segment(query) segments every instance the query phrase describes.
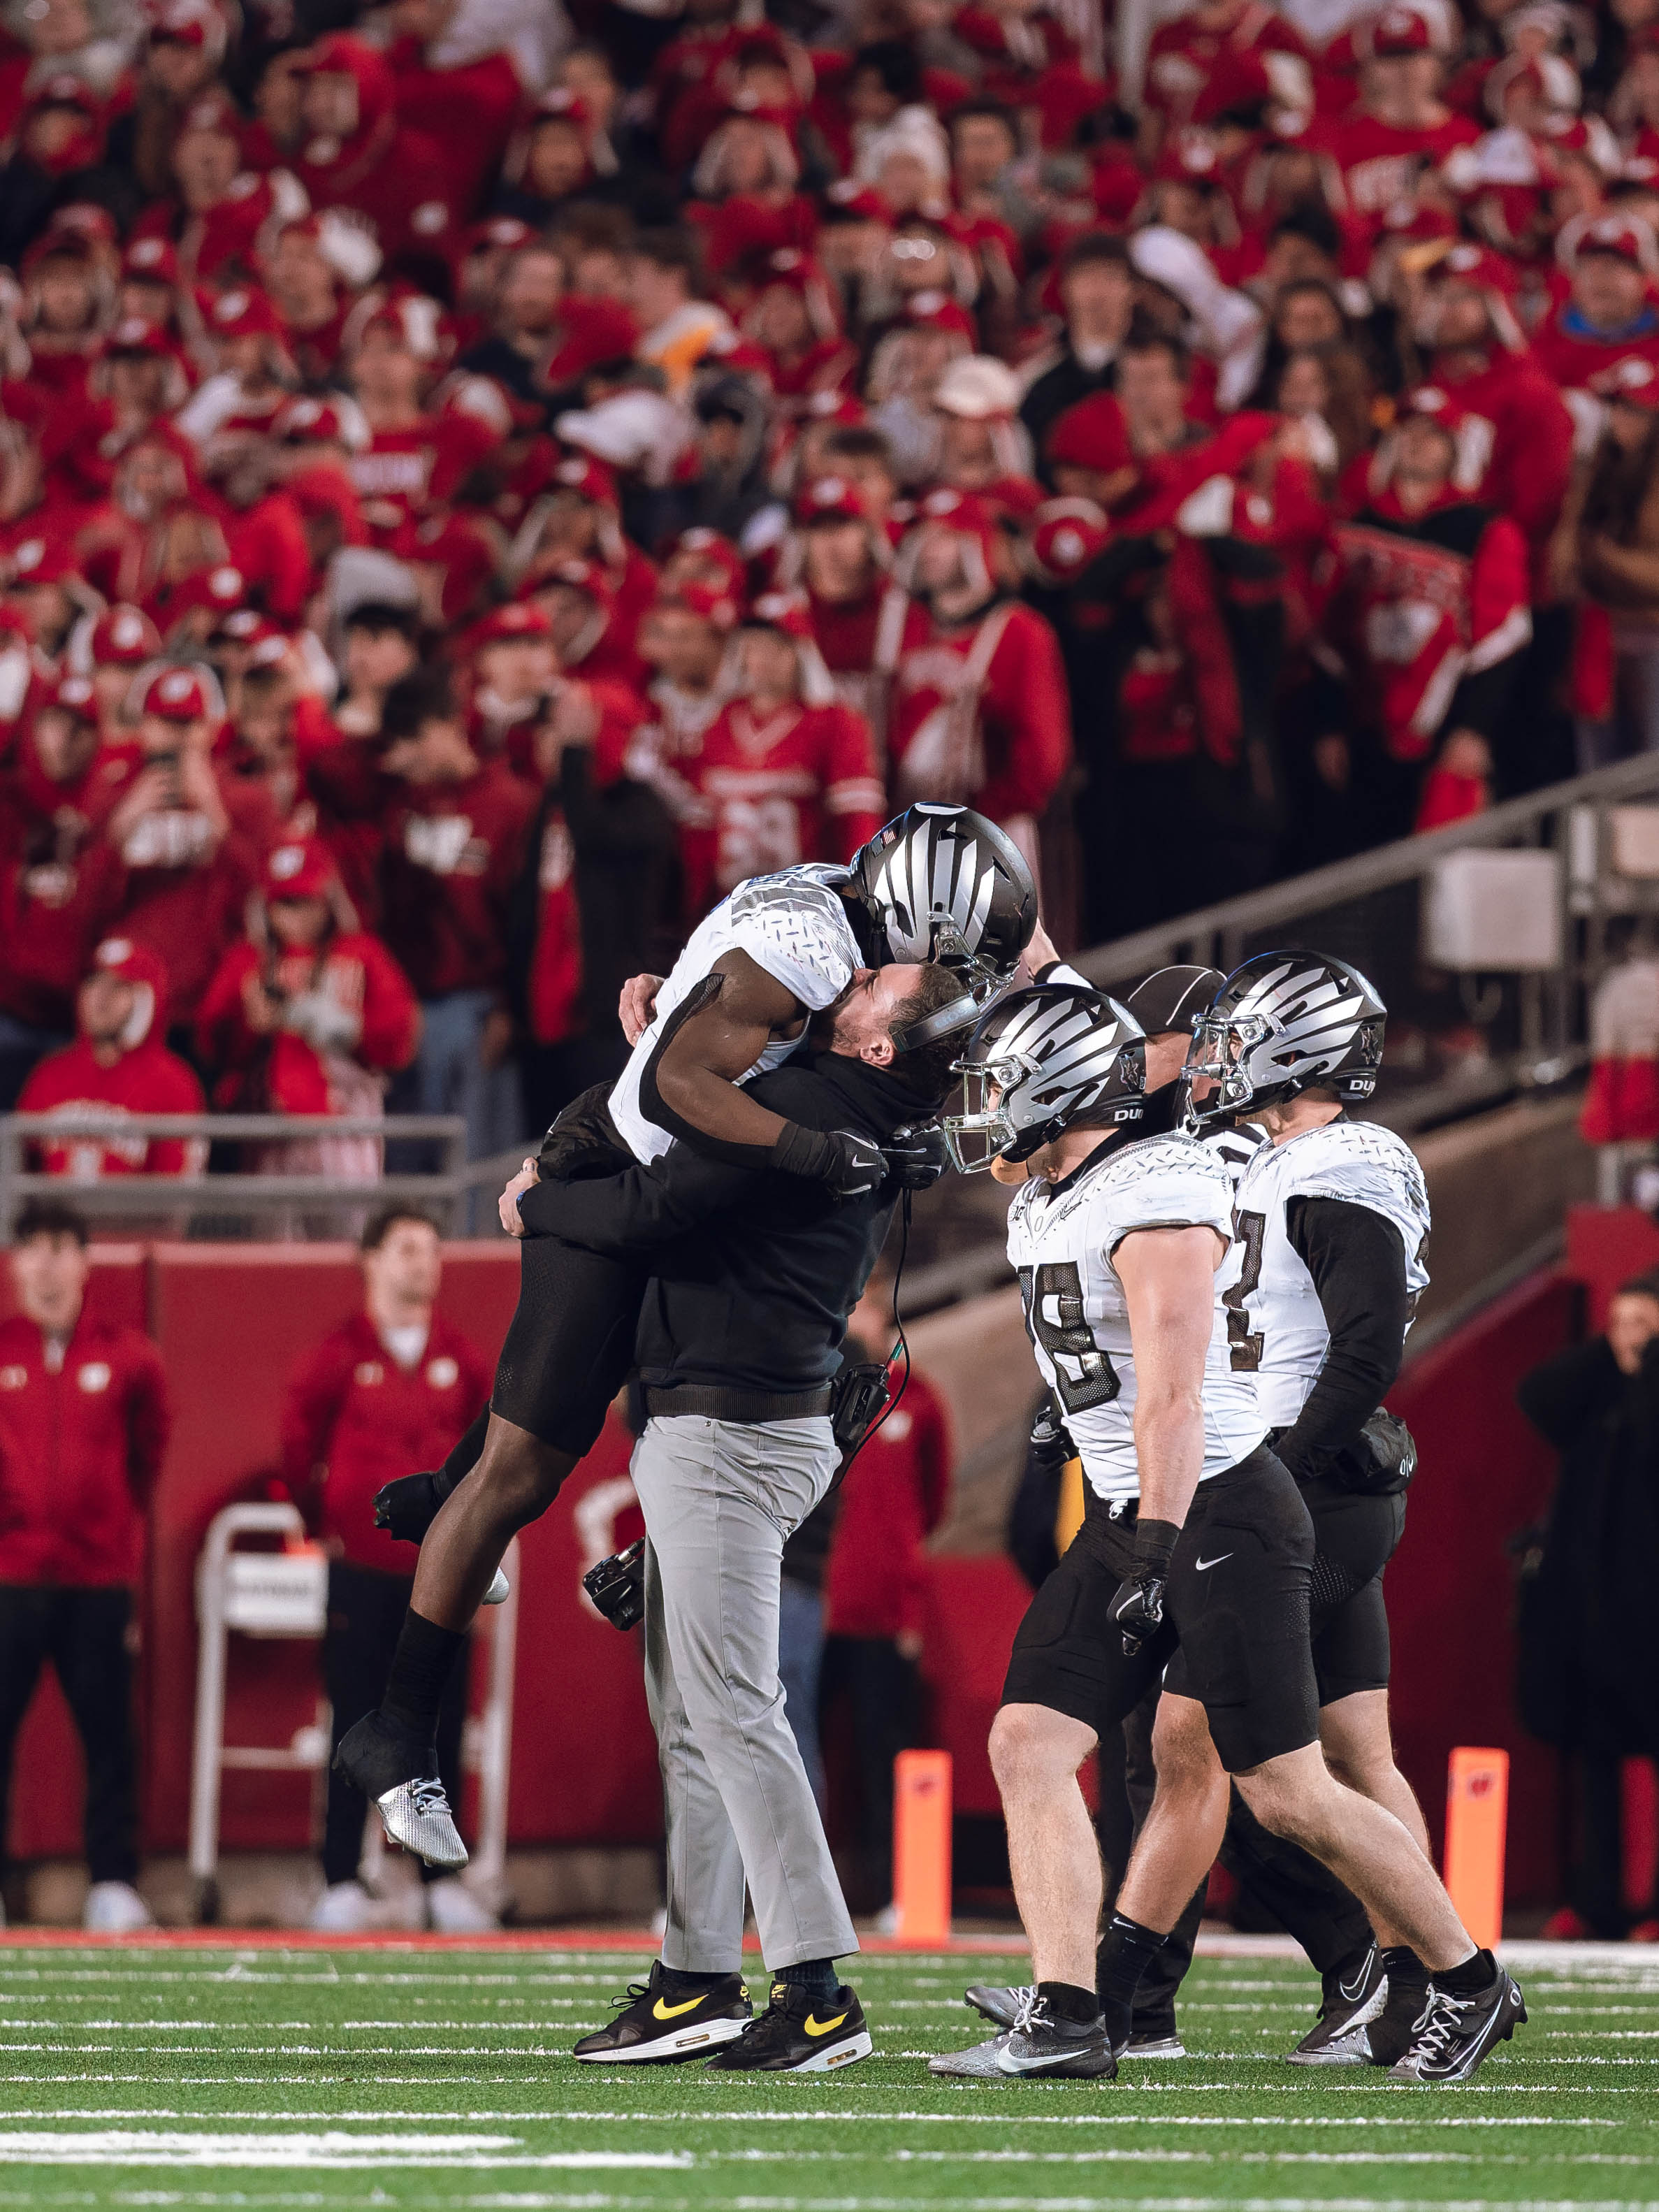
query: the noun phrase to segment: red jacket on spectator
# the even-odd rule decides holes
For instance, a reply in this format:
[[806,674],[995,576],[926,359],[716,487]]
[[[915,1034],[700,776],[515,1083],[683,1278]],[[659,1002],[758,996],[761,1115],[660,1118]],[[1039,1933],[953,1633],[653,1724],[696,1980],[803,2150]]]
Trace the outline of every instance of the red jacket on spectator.
[[1071,757],[1070,707],[1058,643],[1047,621],[1020,602],[1000,600],[968,626],[946,629],[934,622],[926,641],[901,653],[895,676],[889,734],[891,801],[897,806],[923,799],[964,801],[1004,825],[1015,817],[1038,817],[1043,812]]
[[1513,520],[1528,543],[1532,595],[1537,602],[1548,599],[1548,541],[1559,519],[1571,472],[1573,423],[1559,388],[1530,356],[1494,350],[1486,366],[1471,375],[1444,376],[1437,362],[1433,381],[1442,384],[1464,414],[1490,426],[1490,453],[1486,470],[1474,487],[1476,495]]
[[1546,376],[1564,390],[1584,390],[1626,361],[1634,360],[1659,365],[1659,319],[1650,307],[1641,319],[1641,327],[1619,337],[1596,335],[1575,313],[1571,300],[1564,300],[1551,308],[1531,335],[1533,356]]
[[526,97],[509,53],[499,50],[453,67],[435,66],[418,39],[400,37],[386,50],[385,59],[393,74],[397,115],[402,125],[443,149],[449,163],[448,193],[459,216],[475,213],[493,179]]
[[845,861],[880,828],[884,815],[883,791],[868,724],[840,702],[814,706],[799,700],[758,723],[746,699],[736,699],[720,710],[695,750],[675,763],[681,780],[696,794],[696,811],[681,830],[688,915],[703,914],[744,878],[810,860]]
[[921,1628],[924,1541],[944,1517],[951,1476],[951,1440],[944,1402],[925,1376],[913,1371],[900,1399],[854,1461],[840,1489],[840,1506],[825,1576],[826,1632],[852,1638],[890,1639]]
[[[267,951],[250,941],[232,945],[225,954],[203,1000],[196,1025],[201,1054],[224,1073],[215,1091],[221,1110],[311,1115],[347,1114],[360,1110],[356,1102],[339,1096],[340,1060],[347,1067],[392,1073],[409,1064],[418,1041],[420,1012],[410,983],[386,948],[368,932],[344,930],[331,937],[317,953]],[[319,1048],[304,1035],[288,1028],[264,1036],[249,1026],[243,1009],[246,986],[256,975],[290,1002],[303,994],[319,994],[361,1026],[347,1054]]]
[[522,781],[501,762],[489,762],[464,783],[402,787],[387,803],[381,872],[385,937],[422,1000],[459,990],[494,987],[504,975],[506,907],[520,866],[536,798]]
[[1379,729],[1387,751],[1401,762],[1423,758],[1446,719],[1462,679],[1498,667],[1528,641],[1531,632],[1525,544],[1513,522],[1449,487],[1440,501],[1424,514],[1407,518],[1393,492],[1383,490],[1356,518],[1335,532],[1341,573],[1334,604],[1334,629],[1347,643],[1360,710]]
[[283,1482],[306,1516],[307,1524],[353,1565],[407,1579],[414,1573],[415,1551],[374,1525],[373,1497],[386,1482],[440,1463],[489,1398],[492,1369],[462,1333],[435,1313],[419,1359],[406,1368],[389,1352],[367,1314],[360,1312],[337,1328],[302,1359],[290,1380],[282,1416],[281,1448]]
[[1225,71],[1236,74],[1243,58],[1260,63],[1269,54],[1286,57],[1300,65],[1299,78],[1305,82],[1310,99],[1312,88],[1306,44],[1290,22],[1261,0],[1237,0],[1224,25],[1206,21],[1194,10],[1158,25],[1147,50],[1144,97],[1146,106],[1178,123],[1191,120],[1195,105],[1212,80]]
[[1346,117],[1330,138],[1350,210],[1364,223],[1374,236],[1391,207],[1413,199],[1419,170],[1437,168],[1455,148],[1474,143],[1481,135],[1479,126],[1465,117],[1451,113],[1441,123],[1422,130],[1397,125],[1359,112]]
[[[76,750],[43,749],[46,732],[40,723],[27,728],[11,750],[9,773],[0,786],[0,1007],[22,1021],[50,1030],[71,1030],[75,995],[97,942],[121,909],[125,875],[119,857],[97,833],[138,765],[137,749],[103,744],[81,768],[97,705],[92,684],[83,678],[68,678],[41,702],[60,718],[71,710],[79,720]],[[49,753],[60,773],[47,773]]]
[[118,1041],[101,1045],[83,1033],[71,1044],[40,1060],[31,1072],[18,1098],[18,1112],[52,1115],[64,1123],[64,1134],[35,1140],[33,1149],[45,1172],[87,1182],[107,1175],[175,1175],[201,1171],[207,1147],[187,1138],[78,1134],[77,1123],[93,1114],[197,1115],[206,1110],[201,1085],[191,1066],[166,1047],[167,979],[160,961],[145,947],[119,937],[104,939],[92,958],[91,968],[135,985],[132,1010]]
[[255,883],[270,828],[264,793],[250,793],[226,773],[216,775],[230,820],[229,830],[221,838],[204,814],[189,807],[161,810],[139,817],[117,848],[127,871],[120,927],[159,953],[168,974],[174,1019],[191,1020],[221,955],[240,927],[244,900]]
[[451,167],[443,145],[401,124],[396,110],[396,82],[386,57],[361,39],[344,32],[329,34],[309,51],[307,72],[351,76],[357,87],[357,125],[345,139],[307,136],[292,165],[314,209],[351,209],[370,224],[387,259],[404,251],[441,256],[452,245]]
[[142,1549],[142,1512],[158,1474],[170,1425],[162,1365],[155,1346],[137,1330],[105,1327],[83,1312],[60,1357],[36,1324],[19,1315],[0,1324],[0,1583],[115,1587],[135,1581]]

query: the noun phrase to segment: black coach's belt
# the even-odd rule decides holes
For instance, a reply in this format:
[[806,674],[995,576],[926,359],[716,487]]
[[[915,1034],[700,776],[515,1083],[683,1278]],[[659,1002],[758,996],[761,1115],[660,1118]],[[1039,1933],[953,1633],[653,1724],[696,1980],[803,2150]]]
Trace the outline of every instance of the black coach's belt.
[[775,1394],[751,1393],[719,1386],[689,1385],[646,1389],[643,1395],[647,1413],[652,1417],[699,1416],[747,1424],[810,1418],[829,1413],[832,1391],[827,1383],[811,1391]]

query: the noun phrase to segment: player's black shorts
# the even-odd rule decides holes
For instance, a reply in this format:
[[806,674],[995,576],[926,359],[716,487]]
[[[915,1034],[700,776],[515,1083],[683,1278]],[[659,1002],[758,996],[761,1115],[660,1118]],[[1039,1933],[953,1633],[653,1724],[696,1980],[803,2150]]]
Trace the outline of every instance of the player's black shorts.
[[[546,1235],[522,1240],[520,1296],[497,1364],[490,1409],[549,1444],[580,1457],[592,1448],[609,1408],[633,1364],[635,1337],[647,1272]],[[604,1104],[609,1085],[583,1094],[561,1114],[541,1147],[543,1177],[618,1173],[637,1163],[621,1140]]]
[[1114,1522],[1091,1492],[1079,1534],[1035,1596],[1018,1632],[1003,1691],[1003,1702],[1044,1705],[1098,1730],[1125,1717],[1158,1680],[1204,1704],[1218,1755],[1229,1771],[1242,1771],[1317,1741],[1317,1696],[1309,1643],[1313,1526],[1293,1479],[1265,1446],[1239,1465],[1200,1484],[1171,1559],[1164,1630],[1131,1659],[1109,1611],[1133,1555],[1133,1523]]
[[1406,1495],[1370,1496],[1347,1491],[1333,1480],[1320,1479],[1302,1484],[1302,1495],[1313,1520],[1316,1540],[1311,1597],[1312,1650],[1321,1707],[1357,1692],[1387,1688],[1390,1670],[1390,1644],[1382,1576],[1400,1542],[1405,1522]]

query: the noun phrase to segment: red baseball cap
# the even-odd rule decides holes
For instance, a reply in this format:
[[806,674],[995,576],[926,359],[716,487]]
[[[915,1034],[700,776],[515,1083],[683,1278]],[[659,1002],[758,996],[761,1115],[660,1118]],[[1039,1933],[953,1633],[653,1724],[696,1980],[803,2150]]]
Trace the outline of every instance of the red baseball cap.
[[70,674],[61,678],[52,690],[48,702],[86,722],[95,723],[99,719],[96,691],[91,681],[84,676]]
[[827,475],[812,479],[798,496],[795,511],[796,522],[804,527],[820,523],[866,520],[866,507],[856,488],[846,477]]
[[1432,27],[1425,15],[1410,8],[1397,5],[1385,8],[1370,25],[1368,35],[1364,35],[1362,50],[1375,58],[1391,58],[1434,51],[1435,40]]
[[782,592],[768,592],[757,599],[743,619],[744,627],[765,627],[776,629],[799,643],[812,642],[814,635],[808,609],[802,599]]
[[1647,411],[1659,410],[1659,365],[1644,359],[1632,357],[1621,361],[1594,380],[1593,389],[1612,404],[1626,405]]
[[606,465],[581,452],[571,452],[558,462],[553,471],[553,482],[592,503],[614,506],[617,503],[615,475]]
[[209,712],[206,693],[200,678],[187,667],[173,667],[159,672],[146,688],[139,710],[143,715],[172,721],[185,722],[204,718]]
[[129,280],[173,286],[179,281],[176,252],[170,240],[160,236],[145,236],[132,240],[126,248],[122,259],[122,275]]
[[491,611],[474,627],[468,642],[472,652],[501,642],[536,641],[551,640],[551,625],[544,613],[532,605],[520,602],[504,605]]
[[79,578],[79,571],[74,556],[67,544],[43,537],[33,537],[14,547],[10,558],[10,582],[14,587],[46,586]]
[[113,975],[124,981],[152,987],[160,1000],[166,993],[167,970],[159,955],[149,947],[125,936],[112,936],[100,940],[91,956],[90,969]]
[[721,588],[689,579],[662,595],[659,605],[683,608],[723,633],[737,626],[741,612],[740,603],[732,593]]
[[140,317],[129,316],[118,322],[106,336],[103,349],[106,357],[125,356],[167,358],[173,349],[167,336],[154,324]]
[[219,295],[211,303],[206,319],[214,337],[228,340],[252,336],[283,336],[284,328],[271,301],[264,292],[252,287],[239,287]]
[[112,665],[136,667],[159,655],[162,649],[161,637],[155,623],[139,607],[119,603],[106,611],[98,619],[90,635],[90,653],[94,666]]
[[327,849],[316,840],[288,840],[276,846],[266,858],[264,890],[269,901],[301,900],[325,895],[337,873]]
[[1134,465],[1127,423],[1119,403],[1110,393],[1098,393],[1073,404],[1058,417],[1049,432],[1045,446],[1050,465],[1067,465],[1109,475]]
[[584,592],[599,606],[608,611],[614,602],[614,592],[606,571],[599,563],[584,559],[573,558],[558,561],[532,576],[520,586],[520,598],[527,599],[559,586]]

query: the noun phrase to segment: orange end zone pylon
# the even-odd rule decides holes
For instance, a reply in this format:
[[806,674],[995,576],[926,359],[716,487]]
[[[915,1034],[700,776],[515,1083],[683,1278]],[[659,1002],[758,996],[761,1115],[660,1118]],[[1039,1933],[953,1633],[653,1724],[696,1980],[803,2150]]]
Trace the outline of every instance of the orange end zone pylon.
[[1456,1747],[1451,1753],[1449,1774],[1444,1876],[1447,1890],[1470,1936],[1478,1946],[1497,1946],[1503,1932],[1509,1753],[1498,1748]]
[[948,1942],[951,1934],[952,1782],[951,1755],[939,1750],[913,1750],[898,1753],[895,1764],[893,1895],[896,1921],[896,1941],[907,1947],[939,1948]]

